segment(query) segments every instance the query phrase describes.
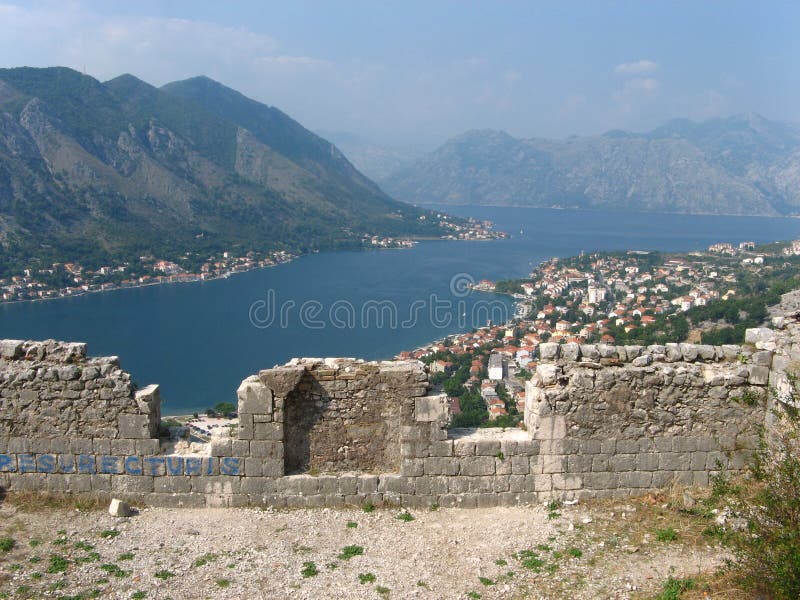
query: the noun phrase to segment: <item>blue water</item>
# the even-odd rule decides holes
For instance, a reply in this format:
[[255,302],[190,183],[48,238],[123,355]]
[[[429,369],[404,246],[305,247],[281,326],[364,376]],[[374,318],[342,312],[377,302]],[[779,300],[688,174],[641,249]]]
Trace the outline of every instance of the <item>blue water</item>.
[[[477,293],[464,295],[459,284],[470,279],[520,277],[545,258],[600,250],[623,249],[698,250],[718,241],[770,241],[800,237],[800,220],[785,219],[637,214],[513,208],[447,207],[451,213],[490,219],[514,236],[497,242],[424,242],[409,250],[326,253],[304,257],[291,263],[210,282],[156,286],[43,302],[0,306],[0,337],[35,339],[52,338],[87,342],[92,355],[117,355],[138,384],[161,383],[165,413],[190,412],[233,398],[239,382],[246,376],[297,356],[353,356],[371,359],[389,358],[398,352],[485,323],[488,316],[498,320],[510,313],[510,302],[504,297]],[[271,323],[266,304],[284,306],[285,323],[277,310]],[[381,302],[380,311],[369,308],[371,302]]]

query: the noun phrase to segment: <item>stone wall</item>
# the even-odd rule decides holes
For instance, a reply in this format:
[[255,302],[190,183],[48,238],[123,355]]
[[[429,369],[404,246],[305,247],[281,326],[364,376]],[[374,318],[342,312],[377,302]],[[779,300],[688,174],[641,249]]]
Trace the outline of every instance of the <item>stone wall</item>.
[[19,441],[49,439],[54,446],[62,447],[81,438],[91,444],[93,439],[110,440],[133,440],[153,437],[157,434],[160,418],[160,403],[156,386],[135,394],[130,375],[120,370],[117,357],[86,358],[86,344],[55,342],[27,342],[3,339],[0,343],[0,437]]
[[300,507],[390,502],[407,506],[484,506],[516,504],[581,496],[625,496],[677,482],[706,485],[709,473],[723,465],[740,469],[756,442],[757,427],[764,422],[767,382],[782,377],[770,365],[796,347],[777,342],[771,329],[748,332],[751,345],[721,347],[682,345],[639,347],[543,344],[537,371],[527,387],[526,430],[447,431],[447,398],[429,391],[425,367],[417,361],[368,362],[352,359],[298,359],[244,379],[238,390],[239,428],[227,436],[217,436],[196,454],[169,454],[156,437],[159,412],[156,385],[136,392],[115,358],[87,358],[85,344],[0,341],[0,394],[4,427],[0,435],[0,483],[4,488],[93,493],[120,496],[152,504],[178,506],[260,505]]
[[723,468],[741,470],[757,444],[759,428],[764,422],[772,351],[735,346],[720,347],[685,344],[646,347],[567,344],[561,347],[547,344],[542,349],[542,358],[533,377],[527,384],[525,423],[533,438],[542,441],[542,469],[554,478],[553,489],[559,486],[591,496],[624,495],[666,486],[673,481],[690,485],[708,485],[709,473]]

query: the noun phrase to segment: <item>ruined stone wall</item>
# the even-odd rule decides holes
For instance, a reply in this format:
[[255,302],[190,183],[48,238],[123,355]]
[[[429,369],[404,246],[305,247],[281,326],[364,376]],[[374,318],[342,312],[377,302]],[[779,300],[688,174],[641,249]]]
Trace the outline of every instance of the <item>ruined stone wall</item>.
[[[116,360],[87,358],[84,344],[1,342],[0,395],[7,426],[0,434],[0,483],[4,488],[94,493],[140,500],[153,505],[188,506],[261,505],[299,507],[390,502],[406,506],[494,506],[582,496],[625,496],[677,482],[704,485],[719,463],[739,469],[756,442],[757,426],[764,422],[766,392],[772,361],[796,348],[790,343],[776,342],[771,330],[755,330],[744,347],[679,345],[636,347],[543,344],[537,371],[527,387],[526,430],[447,431],[447,398],[429,391],[426,368],[417,361],[367,362],[351,359],[298,359],[244,379],[238,390],[239,428],[228,436],[217,436],[199,452],[176,454],[154,436],[158,413],[158,387],[135,391]],[[54,403],[69,402],[62,416],[47,412]],[[37,390],[24,398],[21,390]]]
[[71,441],[101,439],[105,440],[140,439],[152,437],[157,433],[160,417],[157,391],[136,395],[129,375],[121,370],[117,357],[87,358],[85,344],[50,341],[42,342],[26,342],[14,340],[2,340],[0,345],[0,436],[6,439],[49,439],[61,448]]
[[528,382],[525,420],[532,437],[541,441],[542,471],[565,489],[580,491],[583,495],[600,496],[623,495],[666,486],[673,481],[690,485],[708,485],[709,473],[724,468],[741,469],[757,445],[759,429],[765,420],[768,382],[773,352],[749,347],[676,344],[662,346],[544,345],[541,349],[542,359],[533,378]]

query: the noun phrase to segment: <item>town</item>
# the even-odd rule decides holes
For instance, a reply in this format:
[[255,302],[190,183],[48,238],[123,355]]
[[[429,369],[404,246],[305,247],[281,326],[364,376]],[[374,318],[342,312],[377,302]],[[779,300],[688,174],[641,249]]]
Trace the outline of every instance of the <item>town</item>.
[[495,282],[484,280],[472,285],[474,291],[511,294],[516,300],[515,317],[507,324],[492,324],[396,355],[400,359],[419,359],[429,365],[431,381],[447,393],[453,417],[451,427],[493,426],[498,427],[519,426],[524,408],[524,382],[536,368],[537,348],[543,342],[571,343],[646,344],[687,341],[715,344],[742,343],[745,328],[758,326],[766,316],[766,306],[777,303],[779,294],[800,286],[800,241],[760,246],[748,241],[737,244],[721,243],[710,246],[707,251],[681,254],[638,251],[586,254],[568,258],[553,258],[542,263],[526,279]]
[[[57,262],[44,266],[26,266],[20,273],[0,278],[0,302],[17,302],[80,296],[89,293],[160,284],[204,281],[228,277],[234,274],[290,262],[299,254],[283,250],[262,253],[251,251],[241,255],[231,250],[205,256],[188,252],[181,256],[168,260],[150,255],[144,255],[116,264],[103,265],[97,268],[89,268],[77,262]],[[491,240],[505,237],[506,233],[494,231],[492,223],[471,218],[454,223],[447,215],[438,214],[439,223],[449,232],[442,238],[450,240]],[[415,246],[416,240],[369,235],[363,235],[357,245],[365,249],[406,249]]]

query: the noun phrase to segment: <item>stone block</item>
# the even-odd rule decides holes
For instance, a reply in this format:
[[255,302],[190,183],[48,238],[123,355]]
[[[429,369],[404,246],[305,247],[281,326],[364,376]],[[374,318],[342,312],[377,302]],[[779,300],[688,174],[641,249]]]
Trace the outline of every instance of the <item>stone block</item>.
[[510,460],[511,464],[511,468],[512,474],[517,475],[526,475],[530,472],[529,461],[529,457],[525,456],[512,456]]
[[616,472],[633,471],[636,467],[636,454],[617,454],[611,457],[610,464],[611,470]]
[[615,452],[619,454],[631,454],[636,453],[640,450],[638,440],[625,439],[621,439],[616,442]]
[[191,478],[192,493],[227,495],[239,493],[240,489],[240,478],[231,476],[220,475],[218,476],[208,477],[204,476]]
[[539,344],[538,349],[541,360],[556,360],[559,355],[559,344],[550,342],[547,342]]
[[606,454],[600,454],[598,455],[594,455],[592,459],[592,472],[605,472],[610,470],[610,455]]
[[134,439],[145,439],[151,437],[150,426],[150,419],[147,415],[129,414],[121,414],[118,419],[119,433],[119,438]]
[[752,365],[748,365],[748,382],[752,385],[767,385],[769,380],[769,368],[764,366]]
[[632,471],[619,474],[619,486],[622,488],[649,488],[652,484],[652,472]]
[[636,455],[635,469],[639,471],[644,471],[651,472],[657,470],[659,467],[659,455],[654,453],[641,453]]
[[495,472],[495,459],[490,456],[476,456],[474,457],[466,457],[461,460],[461,464],[460,473],[465,476],[474,476],[493,475]]
[[284,458],[283,442],[259,441],[252,441],[250,444],[250,450],[249,455],[252,457],[280,459]]
[[210,452],[211,456],[215,457],[232,456],[231,443],[231,439],[219,438],[214,437],[211,441],[210,446]]
[[243,414],[239,416],[237,435],[238,440],[254,440],[254,420],[252,414]]
[[447,419],[447,397],[443,394],[434,395],[414,398],[414,419],[418,422],[433,422]]
[[586,474],[583,477],[583,483],[586,488],[591,490],[598,489],[616,489],[618,486],[619,476],[617,473],[603,472]]
[[567,464],[567,457],[563,455],[540,456],[542,465],[542,472],[545,474],[562,473],[566,470]]
[[356,480],[356,489],[358,494],[365,495],[377,493],[378,485],[378,479],[377,475],[359,475]]
[[561,358],[565,361],[572,362],[576,362],[580,357],[580,345],[576,343],[566,343],[561,346],[560,351]]
[[242,382],[237,390],[238,408],[238,412],[240,416],[244,414],[255,415],[272,414],[273,410],[273,393],[257,376],[250,376]]
[[160,444],[158,439],[154,439],[143,439],[135,440],[135,454],[142,455],[152,455],[160,453]]
[[496,475],[510,475],[512,471],[511,461],[509,457],[505,457],[502,459],[495,457],[495,471]]
[[539,418],[536,429],[533,433],[533,437],[540,440],[545,439],[560,439],[566,437],[566,423],[564,415],[556,415],[552,416]]
[[460,459],[456,458],[436,457],[423,458],[423,467],[425,475],[444,475],[453,476],[458,475],[461,462],[468,460],[467,458]]
[[111,441],[111,446],[110,450],[112,454],[122,456],[136,455],[136,440],[130,439],[116,439]]
[[[154,479],[150,477],[122,475],[116,475],[111,478],[111,492],[119,494],[141,494],[152,493],[154,490]],[[174,479],[172,478],[159,478],[159,480],[166,479]]]
[[424,460],[431,460],[429,459],[402,459],[400,472],[402,476],[416,477],[424,475]]
[[156,493],[189,493],[192,489],[191,479],[188,477],[159,477],[151,480],[153,483],[153,491]]
[[459,457],[464,456],[474,456],[476,448],[475,443],[476,442],[465,439],[454,439],[454,455]]
[[[341,475],[340,474],[338,483],[339,485],[339,493],[346,496],[349,495],[353,495],[358,493],[358,489],[360,482],[359,476]],[[376,483],[380,484],[379,479]]]
[[592,455],[570,455],[567,459],[567,473],[580,473],[591,472],[593,459]]
[[536,374],[541,380],[543,386],[550,386],[555,384],[558,378],[560,369],[556,364],[548,363],[540,363],[536,368]]
[[554,474],[552,476],[552,490],[577,490],[581,488],[583,484],[582,477],[576,475]]
[[148,506],[168,508],[201,508],[206,506],[206,497],[202,494],[188,493],[184,494],[178,493],[153,493],[145,496],[144,500]]
[[500,451],[500,442],[495,440],[481,440],[476,442],[476,447],[475,454],[478,456],[497,456]]
[[452,457],[454,453],[454,445],[453,440],[447,440],[443,441],[439,441],[431,442],[429,448],[429,455],[433,457]]
[[284,423],[264,422],[254,422],[253,429],[253,439],[258,440],[281,441],[284,439]]
[[772,329],[766,328],[750,328],[745,330],[745,343],[756,344],[762,342],[775,342],[775,333]]
[[659,469],[663,471],[676,471],[689,470],[691,467],[691,455],[672,452],[667,452],[659,454]]

